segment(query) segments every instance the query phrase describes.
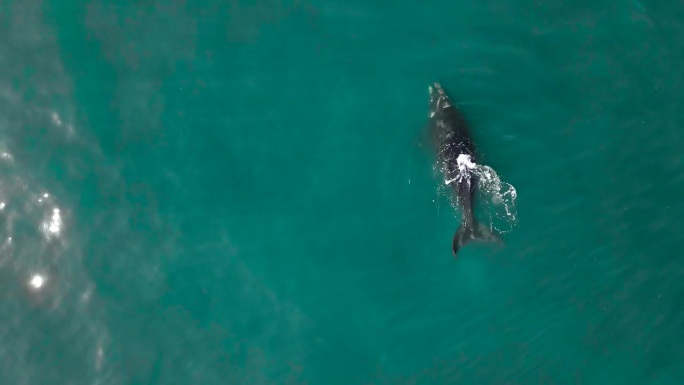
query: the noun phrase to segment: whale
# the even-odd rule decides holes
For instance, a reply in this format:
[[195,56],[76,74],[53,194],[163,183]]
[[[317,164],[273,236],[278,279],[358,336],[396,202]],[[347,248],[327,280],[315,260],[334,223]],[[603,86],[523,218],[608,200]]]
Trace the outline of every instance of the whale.
[[441,172],[444,178],[444,183],[452,189],[457,198],[458,206],[462,214],[461,224],[455,233],[452,242],[452,250],[454,257],[467,244],[473,242],[488,242],[501,243],[501,237],[487,226],[478,222],[474,214],[475,197],[478,181],[478,177],[475,172],[478,161],[473,140],[469,132],[469,128],[463,115],[444,90],[440,83],[436,82],[429,86],[430,100],[430,114],[428,127],[436,155],[437,167]]

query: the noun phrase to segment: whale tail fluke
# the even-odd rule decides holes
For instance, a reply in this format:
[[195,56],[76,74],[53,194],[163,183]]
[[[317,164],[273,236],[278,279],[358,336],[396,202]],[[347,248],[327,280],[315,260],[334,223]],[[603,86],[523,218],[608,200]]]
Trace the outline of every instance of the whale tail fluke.
[[473,241],[482,242],[498,243],[499,244],[503,243],[501,237],[485,225],[474,222],[464,222],[458,229],[454,235],[452,249],[454,257],[460,249],[468,243]]

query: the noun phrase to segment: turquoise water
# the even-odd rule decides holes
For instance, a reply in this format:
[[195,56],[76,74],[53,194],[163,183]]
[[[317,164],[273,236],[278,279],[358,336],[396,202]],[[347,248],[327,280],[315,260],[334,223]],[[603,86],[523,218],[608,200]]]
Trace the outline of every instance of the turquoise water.
[[[60,1],[0,1],[0,384],[680,384],[684,378],[684,267],[681,261],[684,238],[684,133],[684,7],[673,1],[511,1],[443,2],[294,1],[94,1],[78,4]],[[517,189],[517,226],[505,236],[505,247],[467,246],[454,260],[449,249],[460,215],[439,192],[430,154],[420,146],[428,114],[428,84],[439,80],[465,113],[484,162]]]

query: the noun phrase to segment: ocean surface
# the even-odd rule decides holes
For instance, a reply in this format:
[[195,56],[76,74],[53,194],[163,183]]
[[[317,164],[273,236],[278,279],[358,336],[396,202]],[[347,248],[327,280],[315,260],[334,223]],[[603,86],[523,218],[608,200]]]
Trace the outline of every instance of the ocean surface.
[[[684,6],[681,1],[545,1],[503,0],[463,1],[215,1],[108,1],[2,0],[0,4],[0,385],[56,384],[341,384],[683,384],[684,377]],[[431,150],[423,145],[429,109],[428,85],[439,81],[466,116],[483,162],[517,192],[503,246],[469,245],[453,258],[450,241],[461,220],[434,170]]]

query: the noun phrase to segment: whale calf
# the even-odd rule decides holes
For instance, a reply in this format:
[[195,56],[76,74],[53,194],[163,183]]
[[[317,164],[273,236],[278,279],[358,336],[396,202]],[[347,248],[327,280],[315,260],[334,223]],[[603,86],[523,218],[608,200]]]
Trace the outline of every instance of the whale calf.
[[453,238],[452,249],[454,257],[463,246],[472,241],[494,242],[501,243],[501,238],[488,227],[477,222],[474,213],[474,201],[478,180],[475,170],[477,166],[477,162],[474,144],[469,134],[466,122],[459,110],[452,102],[439,83],[435,83],[429,87],[430,97],[430,111],[429,128],[435,149],[439,168],[445,179],[445,183],[454,190],[462,213],[462,221]]

